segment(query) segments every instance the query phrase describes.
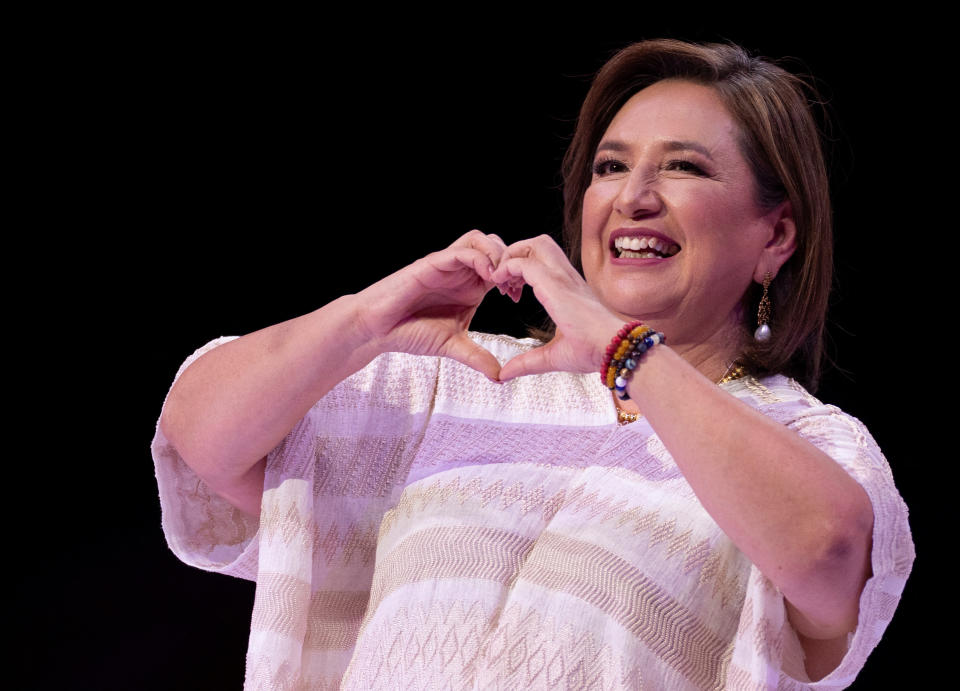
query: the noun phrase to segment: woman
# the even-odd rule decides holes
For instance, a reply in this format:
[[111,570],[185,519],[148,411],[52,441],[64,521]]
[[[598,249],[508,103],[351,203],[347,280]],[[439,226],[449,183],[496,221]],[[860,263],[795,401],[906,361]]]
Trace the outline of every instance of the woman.
[[[238,339],[213,341],[185,363],[165,405],[154,446],[168,541],[180,557],[196,566],[258,580],[246,674],[249,688],[425,688],[442,687],[704,688],[841,687],[852,681],[889,620],[914,558],[905,511],[882,456],[861,423],[813,399],[797,382],[816,386],[830,270],[829,199],[816,131],[799,80],[735,47],[654,41],[629,46],[603,68],[587,96],[565,164],[565,232],[570,258],[547,236],[506,245],[495,235],[475,231],[354,295],[345,296],[311,313]],[[495,286],[515,299],[528,284],[557,326],[549,343],[466,333],[482,297]]]

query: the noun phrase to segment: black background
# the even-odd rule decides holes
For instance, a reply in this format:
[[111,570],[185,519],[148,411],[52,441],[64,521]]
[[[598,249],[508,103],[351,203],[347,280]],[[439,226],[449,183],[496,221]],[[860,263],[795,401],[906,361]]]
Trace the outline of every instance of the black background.
[[[49,181],[63,191],[45,210],[75,222],[62,245],[69,267],[50,347],[64,366],[57,410],[75,423],[64,436],[65,461],[48,477],[32,473],[66,511],[57,528],[29,528],[67,533],[29,541],[34,567],[20,576],[27,622],[18,664],[38,687],[240,689],[254,584],[182,566],[164,544],[149,445],[161,403],[179,364],[194,348],[219,335],[242,334],[306,312],[341,294],[356,291],[473,228],[500,234],[508,243],[544,232],[557,235],[560,216],[559,163],[591,74],[617,49],[635,40],[665,36],[698,40],[732,40],[763,56],[797,58],[788,65],[819,78],[829,111],[838,278],[831,308],[830,350],[838,365],[824,380],[819,396],[865,421],[884,449],[910,513],[919,558],[893,623],[853,689],[896,688],[909,677],[924,687],[922,626],[932,596],[924,558],[934,530],[918,463],[926,457],[923,412],[915,328],[933,322],[918,256],[931,250],[919,219],[938,157],[925,143],[933,128],[922,116],[930,95],[914,63],[927,53],[923,39],[907,24],[814,23],[775,27],[765,20],[668,21],[616,16],[589,26],[571,19],[562,30],[513,23],[445,20],[437,31],[376,28],[273,13],[269,15],[120,17],[123,29],[73,38],[43,85],[52,110],[43,114]],[[529,294],[518,309],[495,293],[481,306],[473,328],[521,335],[541,317]]]

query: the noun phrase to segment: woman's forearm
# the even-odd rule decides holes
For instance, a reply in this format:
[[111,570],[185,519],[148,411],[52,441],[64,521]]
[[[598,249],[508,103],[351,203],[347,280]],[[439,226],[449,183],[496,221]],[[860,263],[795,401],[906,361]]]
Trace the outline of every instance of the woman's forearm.
[[358,327],[358,296],[344,296],[309,314],[258,331],[213,349],[191,364],[172,387],[160,423],[164,433],[187,463],[217,491],[242,508],[253,512],[259,503],[257,465],[321,397],[341,381],[364,366],[378,354]]
[[663,442],[701,502],[720,527],[803,615],[790,618],[801,633],[814,638],[829,638],[850,631],[856,623],[858,597],[868,576],[873,516],[869,498],[856,481],[832,459],[790,429],[765,416],[720,389],[669,348],[660,345],[648,352],[627,389]]

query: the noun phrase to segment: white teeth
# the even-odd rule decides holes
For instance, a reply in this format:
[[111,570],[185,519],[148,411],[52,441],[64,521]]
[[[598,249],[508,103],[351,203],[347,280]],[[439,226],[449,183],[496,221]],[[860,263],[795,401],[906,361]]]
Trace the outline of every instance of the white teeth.
[[[640,258],[648,258],[660,256],[669,257],[679,252],[679,246],[654,237],[620,236],[615,238],[614,245],[621,257]],[[641,252],[646,249],[654,250],[650,252]]]

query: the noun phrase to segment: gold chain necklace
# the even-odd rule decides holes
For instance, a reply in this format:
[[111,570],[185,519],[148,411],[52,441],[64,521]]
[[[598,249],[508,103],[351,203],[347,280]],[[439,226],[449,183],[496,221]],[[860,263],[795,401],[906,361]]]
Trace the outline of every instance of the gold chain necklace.
[[746,368],[741,363],[734,361],[728,368],[725,374],[717,383],[719,385],[741,378],[747,374]]

